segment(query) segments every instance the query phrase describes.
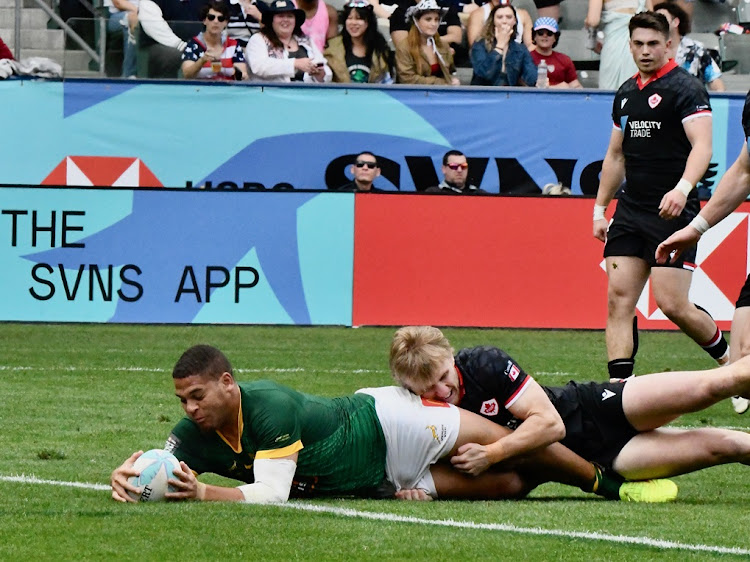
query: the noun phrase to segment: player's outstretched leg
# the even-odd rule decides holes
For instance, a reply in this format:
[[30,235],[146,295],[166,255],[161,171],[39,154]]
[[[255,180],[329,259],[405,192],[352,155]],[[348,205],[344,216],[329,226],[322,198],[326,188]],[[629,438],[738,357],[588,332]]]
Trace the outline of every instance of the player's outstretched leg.
[[699,411],[734,395],[750,397],[750,355],[734,363],[709,370],[659,373],[639,376],[626,381],[623,391],[622,400],[623,410],[628,421],[639,431],[649,431],[672,421],[682,414]]
[[[730,358],[731,362],[735,362],[744,356],[750,355],[750,306],[747,306],[748,300],[742,296],[746,294],[743,286],[732,321],[730,351]],[[744,414],[750,406],[750,399],[738,396],[732,397],[732,405],[735,412],[739,414]]]

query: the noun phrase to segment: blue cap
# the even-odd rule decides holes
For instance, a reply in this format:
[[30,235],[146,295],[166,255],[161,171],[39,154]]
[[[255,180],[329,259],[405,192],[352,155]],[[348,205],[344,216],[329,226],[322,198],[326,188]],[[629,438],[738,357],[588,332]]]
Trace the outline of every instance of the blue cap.
[[546,29],[554,33],[558,33],[559,29],[557,21],[551,17],[540,17],[534,22],[533,31],[536,31],[540,29]]

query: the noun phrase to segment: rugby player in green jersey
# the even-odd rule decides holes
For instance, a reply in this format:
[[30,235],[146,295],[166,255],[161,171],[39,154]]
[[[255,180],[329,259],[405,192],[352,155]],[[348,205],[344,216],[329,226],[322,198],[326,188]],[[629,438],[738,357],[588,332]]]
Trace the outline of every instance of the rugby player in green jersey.
[[[422,399],[399,387],[364,389],[349,397],[325,398],[301,393],[270,381],[236,382],[229,361],[218,349],[203,345],[187,349],[173,369],[174,388],[187,415],[173,430],[165,446],[181,461],[176,480],[169,481],[178,491],[165,495],[170,500],[186,499],[261,502],[283,502],[289,498],[326,495],[370,497],[395,497],[403,499],[462,498],[501,499],[522,497],[541,482],[554,480],[616,499],[619,483],[609,481],[591,464],[556,442],[512,466],[487,471],[477,477],[464,475],[447,463],[436,462],[455,455],[458,448],[467,443],[493,443],[511,431],[453,405]],[[137,474],[132,465],[141,454],[139,450],[114,471],[111,476],[112,498],[119,501],[134,501],[127,493],[138,491],[127,479]],[[196,474],[211,472],[247,483],[236,487],[213,486],[198,481]]]

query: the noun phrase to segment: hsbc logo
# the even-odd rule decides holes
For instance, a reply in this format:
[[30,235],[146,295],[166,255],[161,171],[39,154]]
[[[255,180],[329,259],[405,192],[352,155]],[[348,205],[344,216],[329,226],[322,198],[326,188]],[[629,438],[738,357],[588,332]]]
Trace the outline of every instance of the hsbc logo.
[[480,411],[481,414],[487,416],[494,416],[498,415],[499,411],[499,405],[496,399],[492,397],[492,399],[486,401],[481,404]]
[[[734,304],[750,270],[750,214],[746,212],[734,212],[703,235],[698,245],[689,296],[691,301],[698,303],[709,311],[722,329],[728,328],[734,312]],[[636,309],[648,328],[657,329],[674,326],[657,306],[651,287],[651,281],[648,280],[636,304]],[[606,273],[606,265],[604,259],[600,263],[602,271]],[[746,203],[740,209],[746,209]]]

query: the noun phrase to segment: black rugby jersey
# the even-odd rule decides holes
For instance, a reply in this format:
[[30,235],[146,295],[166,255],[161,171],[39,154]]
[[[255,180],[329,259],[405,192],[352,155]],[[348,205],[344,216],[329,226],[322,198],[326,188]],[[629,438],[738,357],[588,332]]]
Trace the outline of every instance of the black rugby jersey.
[[748,151],[750,151],[750,91],[748,91],[745,102],[743,110],[742,120],[742,124],[745,136],[748,141]]
[[[642,84],[639,74],[627,80],[619,89],[614,98],[612,115],[615,127],[621,130],[623,135],[622,147],[625,158],[626,183],[622,199],[655,213],[664,194],[673,189],[682,176],[691,147],[682,123],[690,119],[712,113],[708,95],[703,85],[694,77],[670,60],[652,79]],[[697,192],[693,189],[688,198],[697,198]]]
[[523,392],[531,379],[510,356],[500,349],[489,346],[461,349],[455,357],[455,363],[459,373],[462,392],[459,407],[479,414],[498,424],[515,428],[517,422],[508,409]]

